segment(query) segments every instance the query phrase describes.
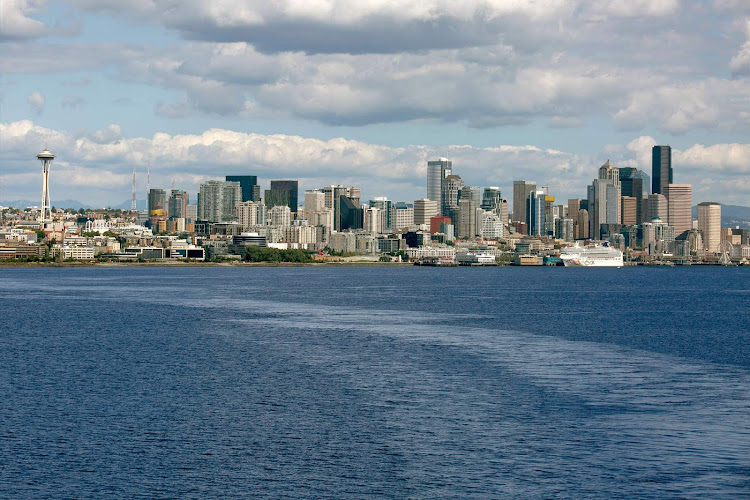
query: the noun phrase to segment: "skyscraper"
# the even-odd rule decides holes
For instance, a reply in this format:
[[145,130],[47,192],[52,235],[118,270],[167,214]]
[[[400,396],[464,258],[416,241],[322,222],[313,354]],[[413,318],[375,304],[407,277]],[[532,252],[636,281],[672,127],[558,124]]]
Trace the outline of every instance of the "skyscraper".
[[537,190],[530,193],[527,198],[525,209],[527,226],[529,235],[535,235],[539,236],[545,234],[546,215],[545,211],[546,205],[546,198],[544,190]]
[[442,206],[438,203],[438,210],[442,216],[450,216],[450,210],[458,207],[462,188],[464,187],[464,183],[460,176],[456,175],[448,175],[443,181]]
[[205,220],[213,222],[219,222],[230,221],[235,218],[235,206],[241,202],[242,193],[240,183],[236,182],[216,181],[212,180],[206,182],[200,186],[198,212],[199,210],[199,217]]
[[513,222],[527,222],[526,203],[529,194],[536,190],[536,182],[534,181],[516,180],[513,184],[513,199],[512,216],[511,218]]
[[256,193],[259,194],[259,187],[256,191],[255,186],[257,186],[257,176],[249,175],[227,175],[224,180],[231,182],[240,182],[242,197],[242,202],[249,201],[259,202],[259,199],[256,199]]
[[461,238],[471,238],[475,236],[477,224],[476,213],[479,207],[473,195],[473,189],[469,186],[464,186],[461,190],[461,194],[458,206],[459,207],[458,236]]
[[425,225],[429,226],[431,217],[438,215],[438,207],[436,201],[425,198],[414,201],[413,209],[414,225]]
[[375,197],[370,202],[370,207],[377,208],[379,211],[379,221],[380,223],[379,232],[384,233],[388,233],[392,226],[392,202],[385,197]]
[[668,203],[666,197],[662,194],[656,193],[648,196],[645,205],[645,211],[644,218],[642,223],[650,223],[654,218],[658,218],[663,221],[667,221],[668,215]]
[[181,190],[172,190],[170,196],[168,203],[168,217],[172,219],[181,218],[187,218],[188,193]]
[[669,184],[663,188],[668,203],[668,224],[674,228],[676,237],[692,229],[692,186],[689,184]]
[[721,204],[713,202],[703,202],[698,204],[698,229],[702,235],[703,248],[710,252],[718,252],[720,247],[721,239]]
[[164,189],[159,189],[153,188],[148,191],[148,213],[149,217],[156,216],[165,216],[167,207],[166,200],[166,193]]
[[427,166],[427,194],[426,198],[437,202],[439,208],[444,205],[442,197],[444,189],[443,186],[444,179],[452,173],[452,162],[447,159],[442,157],[435,160],[428,161]]
[[272,180],[270,184],[270,190],[265,190],[265,203],[266,207],[271,208],[274,206],[281,206],[285,205],[289,207],[291,212],[297,212],[298,208],[298,181],[294,180]]
[[668,184],[673,184],[673,174],[671,162],[671,146],[661,146],[657,145],[652,147],[652,193],[657,193],[664,194],[664,190]]
[[499,187],[490,186],[485,188],[482,197],[481,208],[487,211],[492,211],[497,213],[501,203],[501,192]]

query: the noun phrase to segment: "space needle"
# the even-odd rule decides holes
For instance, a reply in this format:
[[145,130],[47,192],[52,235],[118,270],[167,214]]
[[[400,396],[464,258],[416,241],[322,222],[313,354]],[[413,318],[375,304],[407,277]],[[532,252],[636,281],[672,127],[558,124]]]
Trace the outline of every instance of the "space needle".
[[41,213],[39,221],[42,228],[43,228],[45,221],[52,221],[51,206],[49,188],[49,174],[52,161],[55,157],[46,147],[42,152],[37,155],[37,159],[41,160],[42,166],[43,179]]

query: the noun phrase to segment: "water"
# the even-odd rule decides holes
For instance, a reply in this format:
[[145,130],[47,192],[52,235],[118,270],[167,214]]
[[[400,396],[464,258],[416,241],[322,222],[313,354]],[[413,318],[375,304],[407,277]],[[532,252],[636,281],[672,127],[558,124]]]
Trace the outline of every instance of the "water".
[[328,266],[317,268],[0,268],[0,498],[179,497],[410,497],[531,497],[750,498],[750,275],[747,269],[703,268],[647,269],[449,269]]

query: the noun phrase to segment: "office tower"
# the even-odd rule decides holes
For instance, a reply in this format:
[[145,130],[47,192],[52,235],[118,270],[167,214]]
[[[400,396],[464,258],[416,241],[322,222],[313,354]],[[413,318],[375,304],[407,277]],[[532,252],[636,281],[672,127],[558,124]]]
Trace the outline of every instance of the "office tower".
[[376,208],[380,211],[379,214],[380,225],[379,232],[386,234],[390,232],[392,225],[392,202],[385,197],[376,197],[369,201],[370,206]]
[[611,179],[595,179],[592,184],[588,189],[589,216],[590,222],[589,236],[593,239],[600,239],[602,225],[615,224],[620,224],[620,210],[619,191],[618,187],[613,185]]
[[464,186],[464,183],[460,176],[456,175],[448,175],[443,182],[442,205],[438,205],[438,209],[442,215],[449,216],[450,209],[458,207],[458,203],[461,195],[461,191]]
[[397,202],[393,207],[393,213],[394,213],[392,225],[392,230],[396,231],[408,228],[414,224],[414,210],[413,205],[402,202]]
[[379,208],[373,207],[371,206],[363,209],[363,229],[367,232],[374,235],[381,234],[381,216],[382,214]]
[[545,195],[545,211],[544,234],[550,236],[554,236],[555,222],[556,217],[555,212],[554,205],[555,199],[553,196]]
[[668,217],[668,203],[666,197],[662,194],[656,193],[648,196],[646,200],[646,210],[644,216],[644,222],[651,222],[655,217],[663,221],[667,221]]
[[479,207],[473,195],[473,190],[470,186],[466,186],[461,189],[460,198],[458,204],[459,209],[458,230],[458,238],[473,238],[476,234],[477,221],[476,216],[476,211]]
[[271,226],[284,227],[290,226],[291,222],[291,211],[288,206],[284,205],[278,205],[271,207],[268,211],[268,216],[271,222]]
[[555,221],[555,232],[556,238],[560,239],[567,242],[571,242],[575,240],[574,229],[574,221],[569,218],[560,218]]
[[190,221],[197,219],[198,213],[198,205],[196,204],[188,204],[186,207],[186,213],[185,217]]
[[546,200],[545,192],[542,190],[537,190],[528,194],[525,207],[526,221],[529,235],[533,235],[540,236],[545,234],[546,212],[545,214]]
[[347,196],[341,195],[338,199],[338,221],[337,230],[340,231],[359,229],[363,229],[363,217],[364,219],[363,209],[359,207]]
[[526,207],[529,194],[536,190],[536,182],[534,181],[516,180],[513,184],[513,204],[512,221],[517,222],[526,222],[527,220]]
[[598,178],[604,180],[608,180],[611,185],[615,186],[617,192],[616,195],[616,200],[613,201],[616,207],[616,212],[614,221],[610,220],[607,221],[608,224],[614,223],[619,224],[621,219],[621,208],[619,199],[621,195],[620,170],[612,165],[608,159],[600,168],[598,174]]
[[[620,168],[621,195],[636,198],[636,224],[641,224],[644,218],[643,209],[645,202],[650,190],[650,182],[649,177],[645,172],[632,168]],[[623,178],[625,172],[628,176]]]
[[326,208],[325,199],[325,194],[322,190],[313,189],[305,192],[304,199],[304,206],[307,213],[315,212],[323,210]]
[[496,213],[499,213],[498,209],[500,205],[502,197],[501,196],[501,192],[499,187],[490,186],[485,188],[482,197],[481,208],[487,211],[492,211]]
[[720,247],[721,239],[721,204],[713,202],[703,202],[698,204],[698,229],[701,233],[703,246],[702,248],[710,252],[718,252]]
[[171,190],[170,197],[168,203],[168,217],[172,219],[181,218],[187,218],[187,208],[189,196],[187,192],[180,190]]
[[438,202],[438,207],[442,207],[444,204],[442,196],[444,191],[444,179],[452,173],[452,162],[447,159],[442,157],[435,160],[431,160],[427,162],[427,189],[426,198]]
[[252,226],[264,225],[265,221],[259,219],[259,205],[252,201],[246,201],[236,205],[235,212],[238,222],[243,230],[246,230]]
[[260,194],[258,185],[257,189],[254,187],[257,186],[257,176],[249,175],[228,175],[224,179],[229,182],[239,182],[241,187],[242,202],[249,201],[257,202],[261,200],[255,196]]
[[498,239],[504,237],[504,225],[498,213],[482,211],[481,216],[480,228],[479,235],[486,239]]
[[669,184],[663,187],[668,206],[668,224],[674,228],[676,237],[692,229],[692,186],[689,184]]
[[235,206],[241,202],[242,193],[240,183],[238,182],[216,181],[212,180],[206,182],[200,186],[198,207],[199,217],[205,220],[213,222],[222,222],[234,220],[235,215]]
[[167,207],[166,200],[166,190],[153,188],[149,190],[147,203],[148,207],[148,213],[149,217],[154,216],[165,216]]
[[625,196],[621,196],[621,214],[622,218],[621,225],[635,225],[637,222],[637,200],[635,197]]
[[671,146],[661,146],[657,145],[652,147],[652,193],[657,194],[664,194],[666,186],[673,183],[673,172],[671,162]]
[[294,180],[271,180],[270,189],[265,191],[265,207],[270,208],[277,206],[288,206],[291,212],[297,212],[298,208],[298,181]]
[[414,219],[414,225],[429,225],[431,217],[438,215],[438,202],[426,198],[422,198],[424,199],[416,200],[413,205]]
[[589,228],[589,213],[587,209],[581,208],[578,212],[577,216],[576,231],[575,239],[587,239],[590,237]]
[[509,215],[508,208],[508,203],[507,199],[500,199],[500,206],[499,211],[500,219],[505,228],[508,224],[509,220],[508,213]]
[[356,187],[350,187],[348,196],[351,200],[357,207],[361,206],[361,192],[360,188]]

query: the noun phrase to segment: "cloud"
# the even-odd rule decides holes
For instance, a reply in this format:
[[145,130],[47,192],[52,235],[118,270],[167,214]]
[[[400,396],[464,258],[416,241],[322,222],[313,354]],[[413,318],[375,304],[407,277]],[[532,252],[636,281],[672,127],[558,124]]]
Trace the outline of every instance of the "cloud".
[[[27,179],[28,168],[36,162],[34,156],[45,143],[56,154],[54,183],[68,190],[55,190],[61,196],[80,196],[93,203],[115,203],[129,199],[131,172],[134,164],[141,176],[147,164],[151,165],[152,187],[168,186],[173,178],[179,180],[179,188],[195,193],[202,181],[231,174],[258,175],[263,186],[271,179],[290,178],[300,179],[302,190],[335,183],[360,185],[365,199],[383,194],[394,200],[413,200],[424,196],[427,158],[447,154],[453,162],[455,170],[469,186],[500,185],[506,198],[512,198],[512,181],[521,177],[557,186],[550,191],[561,203],[570,198],[585,197],[586,187],[596,176],[598,167],[609,157],[617,167],[633,166],[650,172],[650,149],[656,141],[648,136],[639,137],[622,146],[611,145],[602,155],[585,155],[527,145],[507,145],[483,148],[465,145],[415,145],[392,147],[339,138],[327,140],[288,135],[264,135],[213,128],[198,134],[156,134],[151,137],[124,138],[118,124],[90,134],[72,133],[43,128],[29,121],[0,124],[4,140],[0,146],[0,162],[7,166],[5,185],[20,197],[36,195],[36,179]],[[728,203],[745,204],[750,190],[739,182],[747,177],[750,161],[750,144],[693,145],[685,150],[672,149],[676,181],[692,183],[697,196]]]
[[745,19],[745,31],[747,39],[738,52],[731,58],[729,66],[732,74],[736,76],[750,74],[750,19]]
[[49,28],[43,23],[28,16],[37,11],[44,3],[44,1],[34,0],[3,0],[0,3],[0,42],[11,40],[31,38],[39,37],[48,34]]
[[27,101],[33,110],[37,115],[41,114],[44,108],[45,102],[45,97],[39,91],[34,91],[27,96]]

